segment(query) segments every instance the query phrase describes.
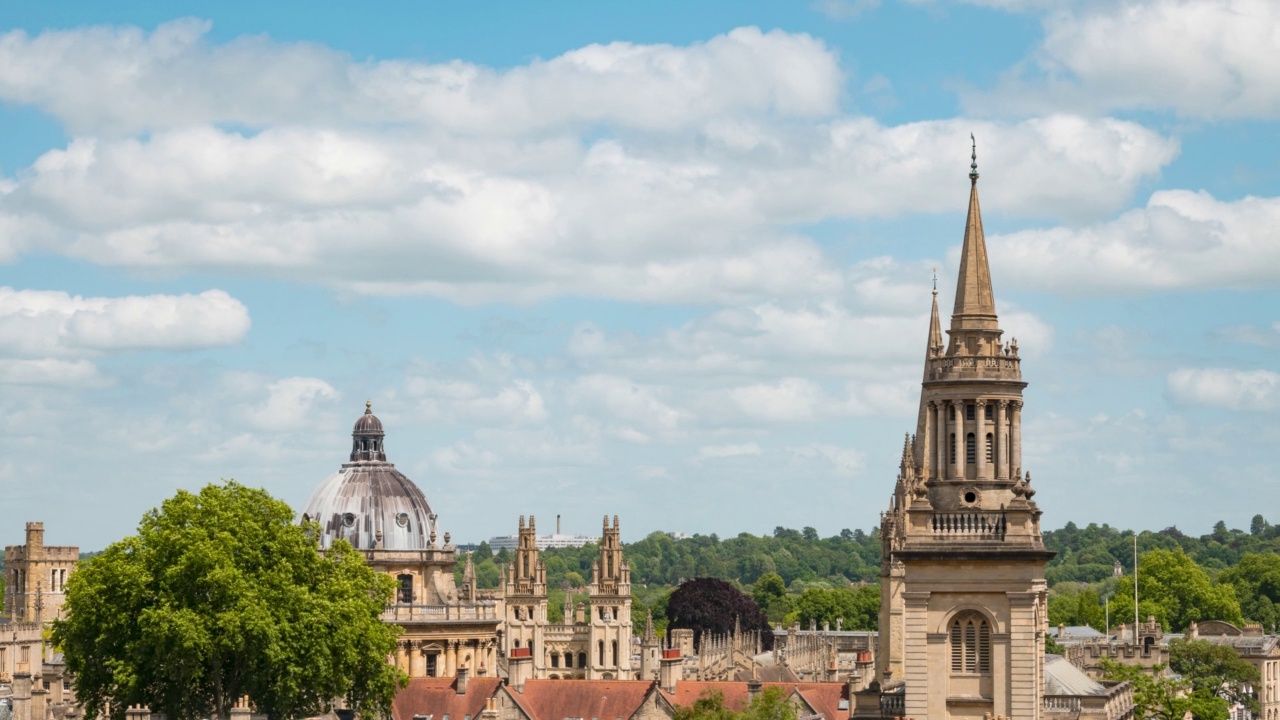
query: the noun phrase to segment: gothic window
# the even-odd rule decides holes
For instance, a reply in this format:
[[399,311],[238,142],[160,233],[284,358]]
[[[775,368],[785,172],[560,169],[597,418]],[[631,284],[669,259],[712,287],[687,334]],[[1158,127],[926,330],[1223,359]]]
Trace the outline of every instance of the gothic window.
[[578,652],[578,668],[585,668],[587,665],[587,654],[584,652]]
[[949,437],[949,441],[950,463],[954,464],[956,461],[956,436],[953,432]]
[[976,445],[974,433],[968,433],[966,439],[966,462],[970,464],[976,463]]
[[971,404],[967,404],[965,412],[966,414],[966,420],[975,420],[975,405]]
[[615,639],[612,643],[611,652],[612,650],[612,665],[616,666],[618,663],[618,643]]
[[966,612],[958,616],[952,621],[949,633],[952,673],[986,674],[991,672],[990,627],[985,617],[973,612]]
[[989,433],[986,434],[985,451],[985,458],[988,463],[994,463],[994,441],[993,434]]
[[413,601],[413,579],[412,575],[406,574],[402,574],[397,577],[399,583],[398,594],[398,602],[410,605]]
[[598,643],[598,664],[602,666],[605,665],[605,648],[604,641],[600,640]]

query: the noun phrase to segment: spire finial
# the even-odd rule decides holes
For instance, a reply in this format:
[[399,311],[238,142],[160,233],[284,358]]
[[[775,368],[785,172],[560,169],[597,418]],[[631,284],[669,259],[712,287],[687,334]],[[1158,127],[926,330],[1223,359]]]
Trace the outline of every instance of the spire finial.
[[371,400],[367,400],[366,403],[366,414],[371,414]]
[[976,139],[971,132],[972,153],[971,154],[971,171],[969,175],[972,182],[976,183],[979,176],[977,171],[976,156]]
[[933,269],[932,283],[933,287],[932,291],[935,298],[937,294],[937,277],[936,266],[934,266]]

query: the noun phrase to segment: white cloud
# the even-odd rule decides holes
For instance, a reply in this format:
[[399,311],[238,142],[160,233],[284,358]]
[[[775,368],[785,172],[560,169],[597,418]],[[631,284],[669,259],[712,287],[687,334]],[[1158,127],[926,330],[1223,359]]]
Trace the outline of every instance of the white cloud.
[[1248,411],[1280,411],[1280,374],[1265,370],[1238,370],[1222,368],[1181,368],[1170,373],[1167,378],[1167,388],[1172,400],[1178,403]]
[[729,394],[741,412],[751,417],[774,422],[797,421],[809,420],[813,418],[823,397],[820,387],[805,378],[792,377],[783,379],[775,383],[759,383],[732,389]]
[[0,35],[0,98],[44,108],[69,126],[76,138],[0,187],[0,260],[39,250],[106,265],[184,271],[229,270],[293,278],[368,294],[430,294],[461,302],[528,301],[566,295],[650,302],[733,303],[841,292],[844,280],[820,245],[796,234],[796,227],[826,219],[890,217],[909,212],[958,211],[964,204],[964,150],[971,130],[980,137],[984,198],[1009,214],[1089,219],[1120,209],[1138,184],[1158,173],[1178,152],[1178,143],[1131,122],[1055,115],[1018,122],[935,120],[887,126],[866,117],[837,115],[842,86],[837,54],[810,36],[744,28],[689,46],[615,44],[589,47],[501,71],[459,62],[435,65],[398,61],[359,63],[321,46],[280,44],[261,38],[213,45],[205,40],[206,24],[183,20],[147,33],[123,27]]
[[310,43],[281,44],[262,38],[243,38],[221,45],[207,43],[208,22],[190,19],[165,23],[149,34],[132,27],[102,27],[44,32],[33,37],[20,30],[0,35],[0,98],[41,107],[79,133],[102,131],[129,133],[204,123],[405,124],[468,133],[502,134],[534,132],[564,124],[606,123],[659,130],[727,113],[771,112],[798,116],[829,114],[835,109],[841,75],[833,54],[819,40],[800,34],[742,28],[687,47],[614,43],[586,47],[502,72],[461,61],[432,64],[396,60],[360,63],[341,53]]
[[0,353],[25,357],[93,355],[108,352],[150,350],[185,350],[231,345],[242,341],[251,326],[248,311],[243,304],[223,291],[211,290],[199,294],[130,296],[116,298],[72,296],[60,291],[16,290],[10,287],[0,287],[0,348]]
[[1219,328],[1213,331],[1214,336],[1235,342],[1262,347],[1275,347],[1280,346],[1280,320],[1268,326],[1262,327],[1247,325],[1231,326]]
[[1280,267],[1280,246],[1273,241],[1275,227],[1280,226],[1280,198],[1247,197],[1233,201],[1220,201],[1205,192],[1172,190],[1155,192],[1145,207],[1128,211],[1113,220],[1093,225],[1024,231],[988,237],[993,271],[1017,285],[1066,293],[1121,292],[1199,288],[1273,286],[1278,278],[1275,268]]
[[[1015,67],[993,92],[973,94],[966,102],[974,108],[996,103],[999,107],[1042,112],[1047,108],[1104,111],[1111,109],[1170,109],[1187,116],[1214,118],[1280,118],[1280,64],[1274,61],[1280,31],[1280,6],[1271,0],[1124,0],[1116,2],[1077,3],[1057,8],[1045,18],[1045,39],[1032,57]],[[1017,1],[990,3],[1002,5],[1035,5]]]
[[0,384],[13,385],[93,386],[99,385],[104,382],[97,369],[92,363],[86,360],[63,360],[46,358],[44,359],[0,359]]
[[865,456],[859,449],[819,443],[813,443],[803,446],[794,448],[792,452],[792,461],[796,464],[802,464],[816,460],[824,461],[832,467],[837,475],[844,477],[851,477],[859,474],[865,469]]
[[290,377],[278,380],[267,386],[267,398],[260,404],[249,411],[248,418],[251,424],[260,429],[276,432],[297,430],[307,426],[313,419],[319,404],[338,399],[339,393],[325,381],[310,377]]
[[864,13],[879,6],[881,0],[814,0],[809,7],[830,19],[841,21],[856,19]]
[[745,456],[758,456],[762,454],[762,448],[755,443],[707,445],[699,447],[695,459],[697,461],[712,459],[721,459]]

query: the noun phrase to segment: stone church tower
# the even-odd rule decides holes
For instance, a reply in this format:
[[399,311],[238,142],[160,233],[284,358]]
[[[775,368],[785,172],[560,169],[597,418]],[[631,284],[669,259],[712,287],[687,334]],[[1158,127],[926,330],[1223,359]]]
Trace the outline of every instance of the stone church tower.
[[605,515],[597,562],[593,563],[589,592],[591,607],[590,651],[592,659],[588,679],[632,679],[631,660],[632,630],[630,576],[629,565],[623,556],[618,517],[614,515],[612,527]]
[[971,192],[953,312],[946,342],[943,338],[935,288],[916,433],[904,445],[899,475],[889,510],[882,515],[882,600],[877,668],[885,698],[900,716],[920,718],[982,718],[985,713],[1027,719],[1039,718],[1043,681],[1043,639],[1047,626],[1045,564],[1054,554],[1043,547],[1039,512],[1021,457],[1022,378],[1016,339],[1002,345],[979,210],[976,155],[970,172]]
[[513,648],[530,648],[534,666],[533,677],[546,677],[544,642],[545,630],[548,624],[548,598],[545,563],[540,559],[537,544],[535,517],[530,516],[527,525],[523,515],[519,517],[518,541],[513,562],[507,568],[503,596],[505,600],[505,653],[509,656]]

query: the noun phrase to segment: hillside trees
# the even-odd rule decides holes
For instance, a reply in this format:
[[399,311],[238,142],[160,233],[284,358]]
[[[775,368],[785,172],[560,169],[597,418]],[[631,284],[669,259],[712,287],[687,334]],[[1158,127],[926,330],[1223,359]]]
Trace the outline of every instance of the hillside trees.
[[297,717],[325,713],[334,699],[343,698],[363,715],[387,717],[402,675],[385,661],[394,648],[397,629],[378,620],[393,591],[393,580],[365,565],[364,558],[341,540],[322,556],[317,547],[318,528],[296,525],[291,508],[264,492],[229,482],[206,487],[197,494],[182,491],[142,517],[137,534],[120,540],[81,565],[66,585],[65,617],[54,624],[52,641],[61,648],[87,718],[107,713],[120,720],[130,705],[145,705],[173,720],[228,716],[235,701],[247,695],[255,711],[274,717]]
[[821,627],[826,623],[832,628],[837,627],[837,620],[843,630],[875,630],[878,626],[880,603],[880,585],[868,585],[855,588],[821,589],[817,588],[806,589],[796,601],[795,618],[803,628],[808,628],[812,622]]

